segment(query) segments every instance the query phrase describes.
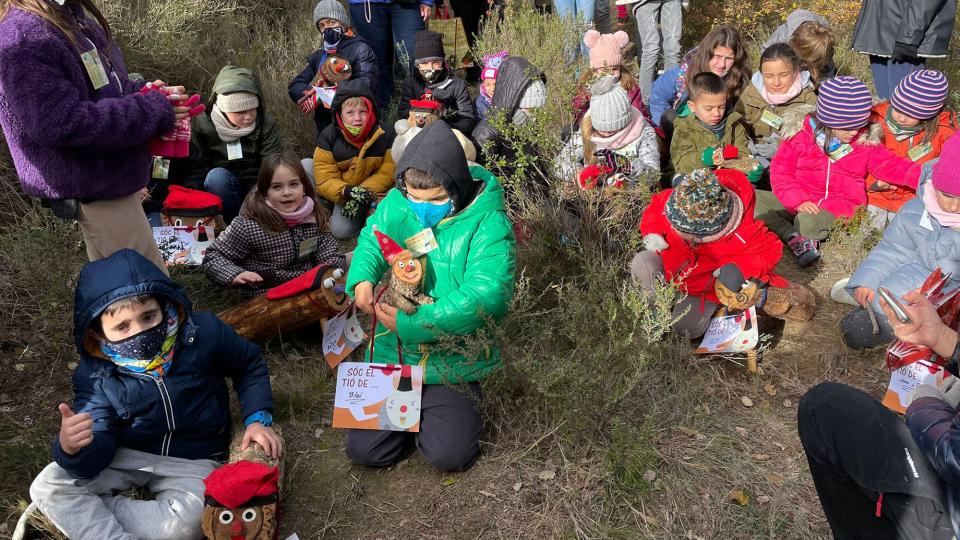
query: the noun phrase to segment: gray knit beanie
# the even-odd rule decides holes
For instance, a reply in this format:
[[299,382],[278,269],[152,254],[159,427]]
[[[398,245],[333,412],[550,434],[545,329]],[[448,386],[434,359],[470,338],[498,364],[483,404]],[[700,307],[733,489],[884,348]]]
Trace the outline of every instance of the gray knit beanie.
[[321,19],[327,18],[339,21],[346,27],[352,27],[352,22],[349,13],[344,7],[342,3],[338,0],[320,0],[315,7],[313,15],[313,22],[315,29]]
[[540,108],[546,105],[547,91],[544,83],[540,80],[534,80],[529,85],[525,91],[518,105],[518,109],[531,109]]
[[591,98],[589,108],[589,114],[591,118],[593,129],[604,132],[618,132],[630,123],[632,115],[632,106],[627,93],[620,84],[617,76],[607,76],[590,86]]

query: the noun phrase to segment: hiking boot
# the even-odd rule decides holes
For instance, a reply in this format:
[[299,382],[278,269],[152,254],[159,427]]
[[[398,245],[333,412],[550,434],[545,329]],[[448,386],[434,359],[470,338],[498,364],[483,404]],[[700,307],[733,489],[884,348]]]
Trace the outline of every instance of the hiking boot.
[[788,286],[784,288],[770,286],[766,288],[766,297],[761,307],[762,311],[769,316],[788,321],[799,322],[809,321],[814,315],[816,304],[816,298],[812,289],[805,285],[789,282]]
[[818,248],[818,242],[803,236],[796,232],[788,239],[787,244],[796,257],[798,266],[803,267],[807,267],[819,259],[821,255]]

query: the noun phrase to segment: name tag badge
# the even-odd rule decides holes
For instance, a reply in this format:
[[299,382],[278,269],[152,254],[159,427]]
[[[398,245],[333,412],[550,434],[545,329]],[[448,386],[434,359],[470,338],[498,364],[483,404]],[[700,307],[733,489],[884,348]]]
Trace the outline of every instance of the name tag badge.
[[929,142],[915,147],[908,151],[908,158],[915,162],[927,155],[934,150],[932,146]]
[[152,173],[151,175],[153,179],[159,179],[164,180],[168,179],[171,160],[167,158],[163,158],[155,155],[153,159]]
[[923,213],[919,222],[919,226],[929,231],[934,231],[933,227],[929,213],[925,210]]
[[91,83],[94,90],[98,90],[108,85],[109,81],[107,74],[97,50],[94,48],[93,50],[81,53],[81,58]]
[[849,144],[843,144],[838,148],[830,153],[828,157],[834,162],[839,161],[839,160],[853,152],[853,147]]
[[438,248],[438,244],[432,229],[427,227],[419,233],[406,239],[405,243],[408,249],[414,257],[420,257]]
[[302,241],[299,245],[298,258],[302,259],[306,258],[310,256],[316,251],[318,244],[318,237],[313,237]]
[[762,122],[775,130],[779,130],[783,123],[783,119],[779,116],[768,109],[765,109],[762,115],[760,120]]
[[228,160],[235,160],[243,158],[243,153],[240,139],[239,140],[226,144],[227,152],[227,156]]

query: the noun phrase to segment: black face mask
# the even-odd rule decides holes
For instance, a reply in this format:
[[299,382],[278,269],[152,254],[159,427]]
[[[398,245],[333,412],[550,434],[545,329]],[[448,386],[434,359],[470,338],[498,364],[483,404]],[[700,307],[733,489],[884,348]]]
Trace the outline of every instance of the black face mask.
[[164,342],[166,338],[167,328],[166,321],[162,319],[157,325],[134,335],[118,341],[113,341],[105,340],[106,344],[115,352],[127,358],[139,360],[151,360],[160,354]]
[[335,46],[339,43],[342,38],[343,33],[343,29],[340,27],[334,27],[323,30],[323,36],[324,44],[329,47]]

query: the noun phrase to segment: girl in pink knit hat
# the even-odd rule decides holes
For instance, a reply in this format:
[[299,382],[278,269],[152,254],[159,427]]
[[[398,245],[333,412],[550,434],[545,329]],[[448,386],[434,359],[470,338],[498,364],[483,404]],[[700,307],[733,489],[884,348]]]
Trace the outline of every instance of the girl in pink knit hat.
[[[622,63],[622,52],[629,42],[629,35],[623,31],[618,31],[612,34],[602,34],[595,30],[591,29],[584,34],[583,42],[589,50],[589,60],[590,70],[584,70],[579,80],[580,90],[574,100],[575,122],[580,124],[589,107],[590,103],[590,93],[588,89],[591,83],[604,76],[613,75],[619,79],[620,84],[627,93],[632,106],[639,110],[651,125],[649,112],[643,102],[640,88],[635,74],[631,71],[630,67]],[[662,133],[658,129],[657,134],[662,137]]]

